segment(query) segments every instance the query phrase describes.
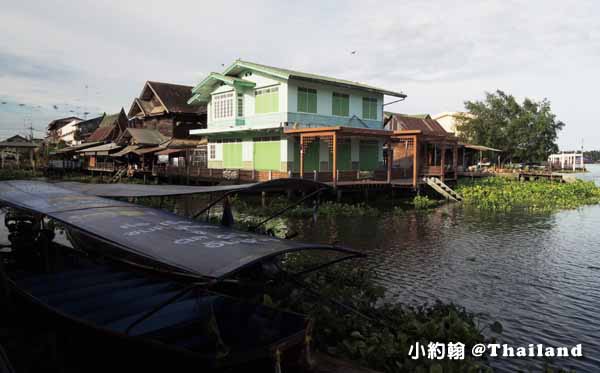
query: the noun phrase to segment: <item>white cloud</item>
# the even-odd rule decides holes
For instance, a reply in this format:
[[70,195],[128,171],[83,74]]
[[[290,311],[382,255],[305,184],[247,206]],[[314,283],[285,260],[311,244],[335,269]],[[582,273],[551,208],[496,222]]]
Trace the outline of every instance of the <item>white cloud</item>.
[[[600,6],[593,1],[515,1],[499,0],[450,2],[425,0],[417,2],[345,1],[259,1],[250,3],[243,1],[216,2],[171,0],[167,2],[153,0],[107,1],[22,0],[5,4],[0,17],[4,35],[0,40],[0,97],[42,106],[54,115],[51,105],[61,102],[66,107],[85,107],[94,110],[116,111],[122,106],[127,108],[146,80],[159,80],[194,85],[208,72],[220,69],[238,57],[259,62],[345,78],[406,92],[409,99],[391,107],[402,112],[435,112],[461,109],[465,100],[482,98],[484,91],[502,89],[519,97],[549,98],[559,118],[568,124],[560,139],[562,145],[573,148],[585,134],[589,146],[600,147],[600,131],[596,130],[592,110],[596,106],[594,88],[600,83],[596,68],[600,61],[600,25],[595,18]],[[8,117],[0,105],[0,127]],[[38,119],[40,128],[47,124]]]

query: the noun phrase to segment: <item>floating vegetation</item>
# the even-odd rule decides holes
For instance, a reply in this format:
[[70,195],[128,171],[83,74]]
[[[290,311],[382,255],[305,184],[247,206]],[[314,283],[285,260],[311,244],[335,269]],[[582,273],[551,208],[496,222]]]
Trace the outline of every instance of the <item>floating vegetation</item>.
[[[319,297],[309,290],[305,290],[292,282],[275,285],[269,288],[262,301],[279,308],[289,309],[309,315],[315,320],[314,343],[316,349],[344,358],[354,360],[367,367],[386,372],[488,372],[486,361],[473,358],[468,352],[473,344],[491,342],[482,334],[485,329],[499,334],[503,329],[499,323],[479,325],[477,316],[454,304],[444,304],[440,302],[415,308],[397,304],[384,304],[384,289],[376,284],[373,272],[352,264],[344,263],[308,275],[304,280],[310,289],[318,289]],[[460,341],[467,346],[464,360],[430,360],[425,357],[414,361],[409,354],[410,348],[417,342],[426,347],[430,341],[445,343]],[[305,254],[289,255],[284,265],[287,269],[295,272],[310,267],[314,259]]]
[[492,177],[483,179],[462,181],[457,188],[457,192],[462,195],[465,204],[479,209],[504,212],[516,209],[522,209],[532,212],[550,212],[562,209],[572,209],[587,205],[600,203],[600,189],[592,182],[578,180],[571,183],[561,183],[543,180],[522,182],[499,177]]
[[426,196],[425,196],[418,195],[413,198],[413,204],[416,210],[417,209],[428,209],[434,207],[438,205],[438,201],[432,200]]

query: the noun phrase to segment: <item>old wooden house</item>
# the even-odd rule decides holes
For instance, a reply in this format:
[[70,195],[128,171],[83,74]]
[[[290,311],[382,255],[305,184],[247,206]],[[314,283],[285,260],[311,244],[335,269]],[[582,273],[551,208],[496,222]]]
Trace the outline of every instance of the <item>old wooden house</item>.
[[392,178],[410,180],[413,186],[417,186],[424,177],[439,177],[442,181],[455,180],[457,176],[460,145],[457,138],[451,133],[446,132],[438,122],[428,117],[418,117],[386,112],[385,128],[393,132],[391,145],[393,153]]
[[188,104],[187,102],[191,97],[191,91],[193,87],[189,86],[166,83],[151,81],[147,81],[139,97],[134,99],[129,111],[128,116],[132,127],[158,130],[164,137],[181,139],[190,138],[190,130],[206,128],[206,104]]
[[128,126],[128,120],[123,108],[121,111],[117,113],[109,115],[105,115],[96,129],[89,136],[86,141],[89,142],[110,142],[116,140]]

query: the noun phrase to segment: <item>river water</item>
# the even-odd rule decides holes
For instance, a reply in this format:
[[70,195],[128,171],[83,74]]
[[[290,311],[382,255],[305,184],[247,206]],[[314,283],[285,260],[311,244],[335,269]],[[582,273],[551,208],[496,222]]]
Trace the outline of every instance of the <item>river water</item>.
[[[521,212],[492,214],[469,210],[455,205],[447,205],[427,213],[409,211],[400,216],[390,214],[380,219],[369,218],[346,218],[322,219],[317,224],[297,223],[295,228],[301,232],[299,239],[324,242],[335,241],[370,254],[364,264],[377,273],[379,280],[388,289],[389,299],[416,306],[437,300],[456,303],[475,313],[484,313],[482,323],[498,320],[504,328],[502,335],[495,335],[500,342],[515,346],[526,346],[531,343],[558,346],[570,346],[581,343],[584,355],[583,359],[555,358],[554,366],[586,372],[600,372],[600,205],[546,215],[535,215]],[[542,366],[543,360],[531,361],[497,358],[489,360],[498,371],[512,371]],[[591,165],[589,173],[579,176],[600,183],[600,165]]]
[[[531,343],[558,346],[570,346],[581,343],[584,355],[583,359],[557,358],[551,362],[556,366],[581,372],[599,372],[600,366],[600,205],[543,215],[518,212],[492,214],[448,204],[428,212],[409,210],[402,214],[385,214],[381,217],[341,217],[320,219],[315,223],[291,219],[287,222],[299,233],[298,240],[327,243],[334,242],[368,253],[368,258],[360,263],[376,273],[379,281],[387,288],[389,300],[417,306],[439,300],[456,303],[475,313],[483,313],[480,318],[482,325],[499,320],[505,329],[501,335],[491,335],[512,346],[526,346]],[[541,368],[544,360],[490,359],[491,365],[499,372]],[[591,165],[589,173],[580,175],[582,179],[593,180],[600,186],[600,165]],[[7,232],[1,224],[0,241],[5,241]],[[64,236],[58,235],[57,240],[65,240]]]

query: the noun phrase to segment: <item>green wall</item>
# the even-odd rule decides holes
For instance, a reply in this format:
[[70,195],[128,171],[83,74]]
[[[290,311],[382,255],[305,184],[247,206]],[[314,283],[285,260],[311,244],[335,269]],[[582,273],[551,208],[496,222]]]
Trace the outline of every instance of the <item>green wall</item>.
[[281,148],[280,141],[258,141],[253,143],[254,155],[253,153],[254,164],[254,169],[259,170],[280,170],[281,166]]
[[242,142],[237,142],[233,143],[223,143],[223,168],[242,168]]

